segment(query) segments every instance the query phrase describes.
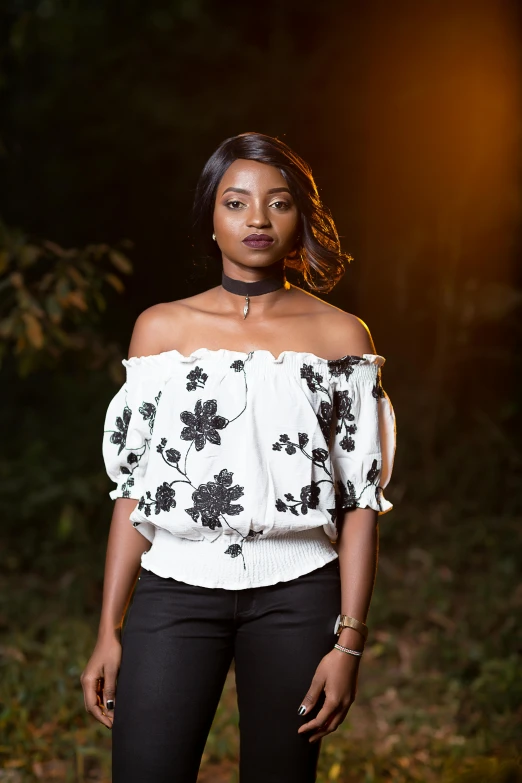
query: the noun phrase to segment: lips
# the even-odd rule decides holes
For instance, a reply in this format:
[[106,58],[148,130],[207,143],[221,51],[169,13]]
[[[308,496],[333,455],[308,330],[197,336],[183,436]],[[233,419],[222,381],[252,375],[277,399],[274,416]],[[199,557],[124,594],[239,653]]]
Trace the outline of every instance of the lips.
[[253,249],[263,249],[270,246],[274,242],[273,238],[268,235],[264,234],[251,234],[242,240],[244,244]]

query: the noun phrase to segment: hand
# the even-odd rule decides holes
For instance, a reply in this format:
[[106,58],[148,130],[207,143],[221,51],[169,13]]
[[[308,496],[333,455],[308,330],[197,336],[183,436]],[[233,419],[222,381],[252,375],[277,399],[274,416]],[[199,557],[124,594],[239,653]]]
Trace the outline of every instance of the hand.
[[315,705],[323,689],[326,696],[323,706],[315,718],[299,728],[298,733],[314,731],[308,741],[313,742],[336,730],[344,720],[352,703],[355,699],[360,658],[334,649],[321,660],[317,668],[309,690],[303,700],[302,706],[306,711],[302,714],[307,714]]
[[83,690],[85,707],[86,711],[91,713],[95,718],[109,728],[112,728],[114,715],[113,709],[106,708],[107,700],[115,700],[117,674],[119,670],[121,659],[121,644],[116,635],[99,639],[88,663],[80,678]]

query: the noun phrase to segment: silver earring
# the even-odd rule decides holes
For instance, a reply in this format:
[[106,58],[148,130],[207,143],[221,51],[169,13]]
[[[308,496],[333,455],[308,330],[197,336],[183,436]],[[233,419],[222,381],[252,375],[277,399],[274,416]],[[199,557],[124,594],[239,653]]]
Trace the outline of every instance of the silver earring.
[[216,237],[214,232],[212,235],[212,239],[215,241],[216,241]]

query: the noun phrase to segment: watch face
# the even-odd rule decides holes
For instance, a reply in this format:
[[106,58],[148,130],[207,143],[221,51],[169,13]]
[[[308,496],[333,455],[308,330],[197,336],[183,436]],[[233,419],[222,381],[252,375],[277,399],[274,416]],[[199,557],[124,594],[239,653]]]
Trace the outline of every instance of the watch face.
[[338,615],[338,616],[335,622],[334,630],[334,634],[338,634],[340,630],[340,627],[341,615]]

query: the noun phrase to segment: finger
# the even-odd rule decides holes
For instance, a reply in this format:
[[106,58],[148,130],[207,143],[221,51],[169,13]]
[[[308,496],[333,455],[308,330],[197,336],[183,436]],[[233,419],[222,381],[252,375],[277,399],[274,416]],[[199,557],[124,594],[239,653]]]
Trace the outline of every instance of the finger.
[[[113,708],[109,709],[107,705],[107,701],[110,702],[112,698],[110,694],[105,698],[104,696],[105,690],[104,678],[102,677],[99,682],[99,685],[97,691],[97,706],[101,709],[103,716],[109,720],[111,727],[113,723],[114,717],[114,712]],[[111,691],[110,687],[108,690]],[[112,699],[112,704],[114,701]]]
[[113,710],[115,709],[116,699],[116,670],[113,671],[109,670],[105,672],[102,695],[102,702],[109,713],[109,717],[112,717]]
[[96,704],[89,707],[88,711],[101,723],[106,726],[110,729],[112,728],[112,721],[104,712],[100,705]]
[[302,716],[309,713],[311,709],[315,706],[324,686],[324,679],[313,677],[311,685],[298,710],[298,714]]
[[313,742],[317,741],[321,739],[325,736],[329,734],[334,732],[344,720],[346,716],[346,712],[344,710],[337,713],[332,717],[330,721],[326,723],[319,732],[315,732],[309,739],[309,742]]
[[84,698],[86,710],[94,716],[99,721],[109,728],[112,728],[112,722],[104,713],[99,703],[99,688],[100,678],[88,677],[84,681]]
[[[89,676],[82,672],[80,679],[84,701],[85,710],[88,711],[88,692],[91,687],[91,681],[93,678]],[[94,678],[94,689],[97,694],[99,689],[100,678]]]
[[298,729],[298,733],[302,733],[306,731],[319,730],[332,719],[333,715],[340,709],[340,703],[336,700],[327,697],[322,708],[314,719],[303,725]]
[[94,696],[87,694],[86,698],[87,710],[94,717],[109,728],[112,728],[112,721],[105,712],[103,707],[100,703],[100,699],[97,694]]

